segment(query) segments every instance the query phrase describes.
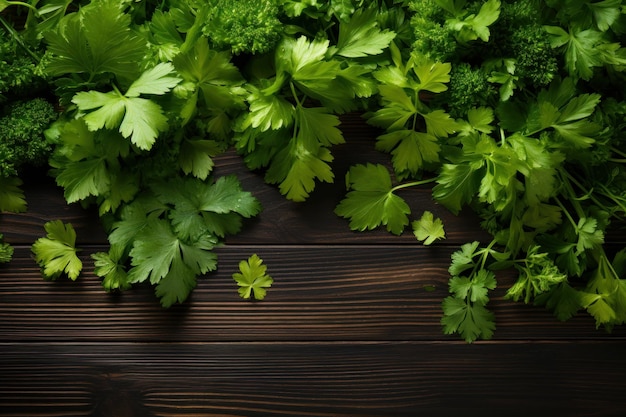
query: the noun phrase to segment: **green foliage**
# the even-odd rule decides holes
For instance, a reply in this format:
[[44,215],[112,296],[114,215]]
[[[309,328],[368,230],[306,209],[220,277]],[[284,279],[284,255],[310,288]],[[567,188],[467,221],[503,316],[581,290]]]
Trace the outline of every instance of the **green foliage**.
[[7,113],[0,118],[0,177],[6,178],[17,175],[24,166],[44,166],[52,150],[43,133],[57,117],[57,113],[52,105],[41,97],[26,101],[13,103],[8,106]]
[[[304,36],[283,39],[275,50],[273,71],[251,80],[248,98],[249,112],[240,117],[236,126],[236,146],[250,168],[267,168],[265,179],[269,183],[279,184],[280,191],[289,199],[295,201],[304,201],[314,189],[316,181],[333,182],[334,175],[329,164],[333,159],[330,147],[345,142],[339,127],[338,114],[357,109],[360,98],[369,98],[375,91],[374,82],[369,76],[373,65],[366,66],[351,60],[361,57],[369,58],[380,53],[393,37],[393,33],[379,28],[376,22],[376,14],[371,12],[355,13],[350,20],[340,23],[338,44],[331,46],[329,39],[319,38],[311,40]],[[365,34],[376,41],[372,44],[362,44],[361,37]],[[263,65],[263,61],[252,60],[252,64]]]
[[237,1],[223,0],[211,0],[207,6],[209,10],[207,19],[202,29],[203,32],[217,48],[226,48],[236,54],[244,53],[259,54],[268,52],[274,48],[283,35],[284,26],[279,17],[280,13],[279,2],[275,0],[241,0]]
[[81,272],[83,266],[82,262],[77,255],[78,250],[75,246],[76,240],[76,232],[71,224],[64,224],[61,220],[56,220],[45,223],[44,227],[47,233],[46,237],[39,238],[32,246],[32,251],[36,261],[41,267],[43,276],[47,279],[51,280],[55,280],[63,274],[67,275],[71,280],[76,280]]
[[411,227],[412,225],[413,232],[418,241],[423,241],[423,245],[429,245],[437,240],[446,238],[442,220],[438,218],[434,218],[433,214],[429,211],[425,211],[420,219],[412,222]]
[[405,62],[401,59],[400,52],[392,47],[394,64],[385,67],[374,73],[375,78],[380,82],[379,91],[381,106],[374,112],[365,114],[369,124],[386,129],[386,133],[377,138],[377,149],[391,153],[395,172],[399,178],[416,177],[425,167],[439,162],[440,140],[446,138],[458,128],[457,124],[448,114],[441,110],[432,110],[419,98],[422,93],[441,93],[447,89],[446,83],[450,81],[450,65],[432,62],[413,55]]
[[4,235],[0,234],[0,263],[5,263],[10,262],[13,256],[14,250],[14,248],[9,244],[5,242],[4,241],[3,236]]
[[491,85],[489,81],[489,74],[481,68],[474,68],[468,63],[463,62],[453,67],[450,76],[449,90],[445,97],[448,103],[451,115],[458,117],[464,117],[472,108],[490,106],[497,100],[496,91]]
[[[507,298],[546,306],[564,321],[584,309],[607,330],[626,321],[625,257],[622,251],[610,262],[603,246],[611,223],[626,218],[626,108],[624,92],[626,60],[624,4],[619,0],[444,0],[367,2],[362,0],[173,1],[155,3],[108,0],[85,2],[75,9],[65,0],[30,5],[23,32],[2,23],[0,93],[13,106],[13,91],[29,91],[39,75],[55,84],[63,115],[46,133],[54,149],[49,165],[68,202],[97,205],[109,235],[110,250],[91,256],[106,291],[124,290],[139,282],[151,282],[164,307],[185,300],[202,276],[217,268],[215,249],[226,235],[237,233],[262,208],[234,177],[219,177],[214,171],[214,156],[233,145],[250,169],[264,170],[265,179],[292,201],[306,201],[318,182],[334,182],[332,148],[344,142],[340,115],[359,110],[378,131],[376,149],[391,154],[391,167],[362,162],[349,170],[346,180],[348,191],[335,210],[356,231],[381,227],[400,235],[409,224],[416,238],[428,245],[444,237],[443,224],[428,211],[411,221],[412,209],[401,196],[403,189],[435,182],[433,198],[454,214],[473,208],[493,240],[485,244],[470,242],[451,256],[449,295],[444,301],[442,325],[445,333],[459,333],[467,342],[493,337],[495,318],[487,307],[498,269],[511,268],[519,274],[516,282],[506,290]],[[66,270],[75,254],[73,230],[57,227],[51,253],[40,260],[56,265],[49,274],[77,273],[76,265]],[[251,257],[234,277],[243,296],[261,298],[270,282],[260,258]],[[0,210],[25,210],[18,165],[3,164],[0,179]],[[21,131],[49,125],[50,121],[21,124]],[[5,157],[15,151],[0,140],[0,154]],[[7,106],[2,121],[12,113]],[[42,38],[47,50],[38,49]]]
[[160,132],[164,131],[168,126],[168,121],[161,107],[152,100],[140,97],[140,95],[162,95],[168,92],[179,83],[180,79],[170,75],[175,68],[170,64],[162,63],[142,73],[140,77],[131,84],[125,94],[121,94],[119,90],[114,86],[114,91],[103,93],[98,91],[80,92],[75,95],[72,101],[81,111],[94,110],[87,114],[83,118],[92,132],[105,127],[109,129],[118,128],[120,133],[126,138],[130,138],[131,142],[140,149],[150,150]]
[[263,264],[263,260],[259,258],[257,254],[254,254],[247,259],[249,260],[244,260],[239,263],[239,272],[233,274],[232,276],[238,286],[238,292],[241,298],[248,299],[252,297],[257,300],[263,300],[267,292],[266,288],[270,288],[273,282],[273,278],[267,274],[267,267]]
[[400,197],[393,193],[396,189],[392,186],[391,178],[386,167],[379,165],[354,165],[347,174],[348,193],[345,199],[340,202],[334,211],[340,216],[350,219],[350,229],[355,230],[370,230],[382,225],[386,226],[389,232],[399,235],[409,223],[407,216],[410,212],[408,204]]
[[39,42],[35,41],[30,42],[23,37],[20,33],[0,16],[0,103],[32,95],[34,89],[39,90],[43,84],[42,74],[38,65],[38,60],[41,48]]
[[92,1],[78,11],[66,15],[61,19],[53,30],[44,33],[47,44],[47,53],[51,56],[45,71],[52,76],[59,76],[69,74],[81,74],[84,81],[91,82],[107,74],[112,74],[125,80],[134,79],[140,69],[140,64],[145,53],[146,43],[135,32],[130,26],[132,17],[124,11],[124,3],[114,0]]
[[24,212],[27,208],[27,204],[24,193],[20,187],[23,183],[19,177],[12,177],[6,178],[0,177],[0,212]]

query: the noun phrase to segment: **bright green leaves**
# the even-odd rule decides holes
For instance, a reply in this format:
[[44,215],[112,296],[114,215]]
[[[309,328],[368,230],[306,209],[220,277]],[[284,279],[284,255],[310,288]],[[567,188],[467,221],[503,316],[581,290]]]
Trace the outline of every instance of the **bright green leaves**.
[[61,19],[56,30],[44,33],[48,46],[48,50],[52,58],[45,71],[53,75],[61,75],[71,73],[85,73],[91,81],[97,75],[105,73],[112,73],[125,79],[130,79],[138,73],[139,64],[144,56],[146,47],[145,41],[130,28],[131,17],[123,12],[122,3],[111,0],[106,0],[91,3],[81,8],[78,12],[69,14]]
[[376,112],[367,114],[368,123],[386,130],[386,133],[378,137],[377,149],[391,153],[394,169],[399,178],[415,177],[425,166],[439,162],[440,138],[446,138],[457,131],[459,127],[456,121],[442,110],[431,111],[419,98],[421,91],[438,92],[446,91],[445,83],[449,81],[450,64],[418,62],[414,56],[405,64],[396,61],[396,67],[386,67],[375,73],[375,77],[383,84],[378,87],[382,105]]
[[72,280],[76,280],[82,269],[82,262],[77,255],[77,250],[75,246],[76,240],[76,233],[71,224],[64,224],[60,220],[56,220],[45,223],[44,227],[47,233],[46,237],[39,238],[32,246],[32,251],[35,257],[36,262],[42,267],[42,274],[47,279],[56,280],[61,274],[65,274]]
[[581,306],[586,309],[595,318],[597,327],[603,325],[610,330],[615,325],[626,323],[626,280],[621,278],[626,271],[623,270],[624,251],[620,251],[616,256],[613,263],[608,260],[605,254],[600,255],[598,261],[598,265],[594,272],[585,289],[581,294]]
[[[475,40],[480,39],[484,42],[488,42],[490,34],[489,26],[493,24],[498,18],[500,14],[500,0],[487,0],[481,7],[477,14],[470,14],[461,18],[457,17],[447,20],[445,23],[457,32],[456,37],[460,43],[464,43]],[[445,9],[449,11],[454,10],[457,15],[462,14],[457,11],[457,7]]]
[[107,291],[125,290],[129,289],[131,285],[128,280],[128,275],[126,270],[126,266],[123,262],[123,255],[120,250],[121,246],[112,247],[108,253],[100,252],[92,254],[91,256],[94,261],[94,273],[103,279],[102,284],[103,288]]
[[183,80],[182,84],[176,89],[176,94],[182,97],[186,102],[182,107],[181,116],[185,124],[189,122],[192,117],[199,115],[204,119],[209,127],[209,131],[221,139],[225,139],[231,130],[232,119],[236,110],[240,110],[243,106],[243,99],[245,92],[241,87],[243,79],[237,68],[231,61],[231,57],[228,53],[211,50],[206,40],[202,39],[196,42],[193,49],[178,55],[173,59],[173,63]]
[[92,196],[98,198],[101,213],[114,211],[124,202],[130,201],[138,191],[138,187],[134,181],[134,174],[122,168],[119,162],[119,157],[128,155],[130,147],[129,143],[119,133],[108,130],[100,130],[93,132],[89,130],[83,119],[76,119],[61,125],[59,133],[59,143],[50,161],[57,184],[63,187],[66,201],[70,203],[86,199]]
[[390,175],[386,167],[379,165],[357,165],[352,167],[347,175],[347,182],[349,191],[345,199],[341,201],[335,210],[336,214],[350,220],[350,229],[355,230],[370,230],[382,225],[386,226],[389,232],[400,235],[409,222],[408,216],[410,209],[406,202],[400,197],[394,194]]
[[233,274],[232,277],[239,287],[238,292],[241,298],[248,299],[253,298],[257,300],[263,300],[267,292],[266,288],[270,288],[273,282],[273,278],[267,274],[267,267],[263,264],[263,260],[259,258],[257,254],[254,254],[247,259],[249,260],[244,260],[239,263],[239,272]]
[[[250,168],[267,168],[265,182],[279,184],[280,192],[292,201],[305,201],[314,189],[317,181],[331,182],[335,179],[330,164],[334,158],[330,150],[333,146],[344,142],[337,114],[356,109],[360,98],[367,98],[375,93],[376,87],[370,75],[371,71],[375,66],[363,66],[356,58],[365,58],[382,53],[395,34],[378,28],[375,13],[367,11],[355,14],[350,21],[341,23],[339,44],[332,47],[328,39],[318,38],[311,40],[304,36],[297,38],[286,38],[276,47],[274,71],[258,71],[260,75],[247,84],[249,111],[238,118],[235,128],[237,148]],[[365,44],[361,38],[365,33],[374,37]],[[258,66],[266,65],[264,61],[258,60]]]
[[187,175],[191,174],[195,177],[203,180],[207,178],[212,171],[214,163],[212,158],[222,153],[222,146],[217,142],[213,140],[199,139],[185,139],[180,147],[179,162],[182,171]]
[[497,265],[507,265],[510,253],[497,251],[492,247],[496,242],[492,241],[490,245],[481,249],[479,242],[475,241],[461,246],[461,248],[452,254],[452,260],[449,270],[451,277],[449,281],[449,292],[453,294],[444,299],[442,306],[444,315],[440,321],[446,334],[458,333],[469,343],[479,339],[490,339],[495,329],[494,315],[486,307],[489,301],[489,291],[494,290],[497,285],[495,274],[491,269],[496,269]]
[[456,159],[451,163],[444,164],[437,179],[437,184],[433,189],[433,197],[453,212],[458,213],[464,205],[470,203],[476,195],[482,201],[495,204],[498,209],[502,210],[513,201],[518,191],[519,183],[515,176],[518,167],[514,154],[510,148],[500,147],[489,136],[483,135],[474,135],[462,139],[464,155]]
[[395,33],[388,30],[379,30],[376,18],[376,12],[373,7],[368,9],[360,9],[354,13],[348,22],[340,24],[337,46],[337,54],[349,58],[357,58],[380,54],[387,48],[396,35]]
[[438,218],[434,218],[433,214],[429,211],[425,211],[420,219],[412,222],[412,226],[413,232],[418,241],[423,241],[423,245],[430,245],[437,240],[446,238],[442,220]]
[[[217,268],[217,257],[213,251],[219,240],[227,234],[237,233],[241,227],[243,218],[248,218],[258,214],[261,208],[257,200],[249,193],[242,190],[239,181],[233,176],[220,178],[215,182],[189,178],[180,178],[153,185],[152,192],[145,192],[123,209],[119,220],[114,223],[109,238],[111,250],[107,256],[101,255],[98,259],[102,266],[100,275],[105,277],[103,284],[112,287],[147,281],[156,286],[155,291],[163,306],[168,307],[175,303],[183,302],[196,285],[197,277]],[[127,258],[131,266],[126,277],[118,267]]]
[[560,271],[547,252],[540,252],[539,246],[534,246],[527,250],[526,257],[520,263],[516,263],[515,266],[519,273],[517,281],[507,290],[506,297],[510,298],[516,301],[522,300],[526,303],[528,303],[539,295],[551,290],[554,286],[567,281],[567,276]]
[[489,271],[481,269],[471,277],[455,276],[449,281],[449,290],[453,295],[444,299],[442,306],[444,314],[441,323],[445,334],[459,333],[469,344],[479,338],[490,339],[495,329],[494,316],[485,307],[489,300],[488,292],[496,287],[495,275]]
[[277,153],[272,164],[266,173],[265,180],[269,183],[279,183],[279,189],[289,200],[300,202],[305,200],[315,187],[315,180],[331,183],[335,179],[329,164],[333,158],[328,148],[315,144],[308,146],[302,142],[302,136],[297,136],[283,150]]
[[601,67],[607,65],[622,65],[626,64],[626,59],[620,47],[620,43],[611,43],[603,32],[591,28],[587,29],[576,27],[571,27],[567,30],[557,26],[549,26],[545,28],[551,36],[551,43],[553,47],[563,49],[565,58],[566,68],[570,76],[586,80],[590,80],[594,74],[594,68]]
[[94,110],[83,116],[90,130],[94,131],[105,127],[109,129],[119,128],[120,133],[140,149],[149,150],[154,143],[159,133],[165,130],[168,126],[168,120],[159,104],[149,99],[138,97],[143,94],[150,95],[162,95],[169,91],[179,83],[180,79],[171,75],[175,68],[170,64],[162,63],[146,71],[136,80],[132,83],[124,96],[117,89],[107,93],[95,91],[77,93],[72,100],[82,111]]
[[401,177],[408,176],[408,173],[412,174],[416,174],[428,163],[438,162],[439,158],[440,144],[435,136],[424,132],[420,132],[413,130],[403,129],[384,134],[378,137],[376,147],[380,150],[391,153],[393,165],[396,172],[401,173]]
[[570,78],[552,83],[548,89],[543,90],[538,94],[536,103],[524,106],[512,103],[500,106],[499,113],[502,125],[506,129],[522,131],[526,136],[531,136],[546,130],[554,132],[553,144],[563,143],[562,147],[589,148],[595,141],[595,137],[600,131],[601,127],[590,119],[600,100],[600,96],[596,94],[585,94],[577,95],[574,80]]
[[220,237],[238,232],[241,226],[241,217],[248,218],[255,216],[262,210],[259,203],[249,192],[243,191],[237,178],[233,176],[219,178],[214,184],[210,185],[198,180],[173,181],[156,185],[153,188],[161,202],[173,206],[169,215],[172,225],[177,234],[183,238],[192,238],[197,235],[210,234]]

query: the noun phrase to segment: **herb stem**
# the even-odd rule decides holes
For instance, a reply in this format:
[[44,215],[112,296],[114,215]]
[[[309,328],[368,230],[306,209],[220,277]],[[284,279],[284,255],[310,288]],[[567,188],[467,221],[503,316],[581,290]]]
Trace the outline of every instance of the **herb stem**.
[[19,34],[12,26],[7,23],[5,19],[0,16],[0,22],[4,27],[19,44],[38,64],[40,61],[42,59],[29,48],[27,46],[24,42]]
[[392,192],[405,188],[422,185],[428,184],[433,182],[437,179],[435,178],[432,178],[424,180],[411,182],[398,185],[392,188],[391,192]]
[[296,103],[298,107],[303,107],[301,102],[298,97],[297,92],[293,83],[294,82],[289,82],[290,87],[294,100]]

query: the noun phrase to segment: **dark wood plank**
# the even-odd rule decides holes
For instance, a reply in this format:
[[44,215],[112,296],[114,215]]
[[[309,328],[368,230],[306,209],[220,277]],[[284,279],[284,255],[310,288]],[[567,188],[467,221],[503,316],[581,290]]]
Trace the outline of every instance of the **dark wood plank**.
[[[447,295],[447,265],[452,249],[402,246],[317,246],[230,246],[219,249],[219,270],[199,282],[191,297],[186,303],[167,310],[161,308],[150,287],[141,285],[120,295],[105,294],[87,255],[98,248],[91,248],[81,255],[85,264],[84,275],[77,281],[44,282],[27,248],[19,249],[11,266],[0,266],[0,334],[13,341],[171,341],[200,342],[223,341],[418,340],[437,340],[458,341],[458,336],[443,336],[440,324],[441,302]],[[584,313],[566,323],[559,322],[543,309],[503,300],[504,289],[511,283],[511,274],[500,276],[501,288],[495,291],[491,307],[497,318],[496,340],[615,339],[626,340],[626,329],[619,327],[611,334],[596,329],[592,319]],[[240,299],[231,276],[237,269],[238,262],[256,252],[264,259],[275,282],[266,299],[259,303]]]
[[623,343],[560,342],[556,343],[481,343],[470,346],[450,343],[292,344],[236,343],[188,344],[0,344],[0,415],[9,417],[70,416],[279,416],[337,416],[346,417],[417,416],[515,416],[622,417],[626,411],[624,396],[626,360]]

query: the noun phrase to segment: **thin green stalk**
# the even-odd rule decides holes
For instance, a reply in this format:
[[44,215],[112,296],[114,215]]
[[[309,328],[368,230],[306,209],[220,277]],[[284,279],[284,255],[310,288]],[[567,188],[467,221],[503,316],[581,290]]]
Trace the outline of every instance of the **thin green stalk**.
[[4,27],[18,43],[38,64],[42,58],[34,53],[24,42],[19,34],[12,26],[8,24],[4,18],[0,16],[0,22]]
[[431,183],[437,180],[435,179],[437,178],[432,178],[424,180],[418,181],[417,181],[401,184],[396,186],[391,189],[391,192],[394,192],[398,190],[415,186],[423,185]]

